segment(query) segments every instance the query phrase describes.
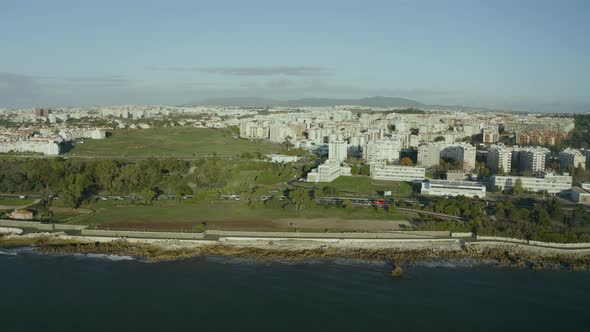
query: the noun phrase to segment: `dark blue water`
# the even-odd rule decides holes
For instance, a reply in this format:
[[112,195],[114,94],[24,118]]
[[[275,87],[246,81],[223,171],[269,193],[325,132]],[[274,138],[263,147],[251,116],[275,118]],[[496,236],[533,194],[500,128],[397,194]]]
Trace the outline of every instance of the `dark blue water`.
[[114,261],[104,257],[70,256],[48,256],[3,250],[0,255],[0,331],[395,331],[590,331],[590,273],[521,270],[495,267],[490,265],[473,265],[463,262],[430,263],[407,267],[403,278],[390,278],[390,267],[384,264],[347,261],[293,263],[267,263],[219,258],[207,258],[152,264],[135,261]]

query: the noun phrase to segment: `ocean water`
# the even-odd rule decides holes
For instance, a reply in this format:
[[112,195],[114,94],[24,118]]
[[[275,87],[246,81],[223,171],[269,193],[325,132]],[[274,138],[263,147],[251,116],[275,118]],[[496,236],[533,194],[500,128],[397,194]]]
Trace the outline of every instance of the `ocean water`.
[[0,331],[424,331],[590,331],[590,272],[538,271],[497,267],[492,262],[476,263],[469,261],[433,261],[407,266],[403,278],[391,278],[388,264],[347,260],[266,263],[232,258],[210,257],[172,262],[146,263],[131,258],[96,255],[51,256],[36,254],[29,249],[7,250],[0,251]]

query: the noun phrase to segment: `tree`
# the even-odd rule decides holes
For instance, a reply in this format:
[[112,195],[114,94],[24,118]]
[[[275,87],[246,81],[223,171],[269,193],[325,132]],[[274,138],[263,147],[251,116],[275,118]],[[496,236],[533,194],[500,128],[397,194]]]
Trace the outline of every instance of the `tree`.
[[513,190],[513,194],[518,195],[522,195],[524,192],[523,183],[522,185],[522,181],[519,177],[514,183]]
[[438,136],[432,141],[437,142],[443,142],[445,141],[445,137],[441,136]]
[[534,208],[532,213],[534,222],[538,223],[539,224],[546,225],[550,223],[551,219],[548,213],[545,209],[541,204],[537,203]]
[[100,160],[95,166],[94,172],[94,176],[99,187],[104,190],[109,194],[111,194],[113,190],[113,183],[119,174],[119,167],[116,161],[110,160]]
[[322,190],[323,194],[326,196],[332,197],[337,195],[338,194],[338,190],[334,187],[330,186],[324,186]]
[[370,176],[370,166],[365,164],[360,167],[360,175]]
[[400,161],[400,165],[407,166],[411,166],[413,165],[413,161],[412,160],[410,157],[403,157]]
[[292,204],[294,205],[298,212],[309,205],[311,201],[311,199],[310,192],[306,189],[300,188],[296,188],[288,192],[288,197]]
[[142,190],[140,194],[144,204],[148,205],[152,203],[156,196],[156,192],[148,188],[147,188],[143,190]]

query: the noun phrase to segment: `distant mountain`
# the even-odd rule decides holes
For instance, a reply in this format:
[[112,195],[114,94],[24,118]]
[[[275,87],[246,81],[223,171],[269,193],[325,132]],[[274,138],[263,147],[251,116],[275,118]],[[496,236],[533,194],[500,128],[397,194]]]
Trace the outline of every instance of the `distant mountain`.
[[272,99],[251,97],[225,98],[215,98],[203,100],[193,104],[198,105],[223,106],[237,106],[252,107],[275,106],[280,106],[295,107],[299,106],[322,107],[326,107],[342,105],[351,105],[371,107],[420,107],[425,105],[415,100],[401,98],[376,96],[374,97],[355,99],[314,98],[297,99],[295,100],[281,101]]
[[282,103],[286,106],[324,106],[353,105],[371,107],[419,107],[424,105],[417,101],[409,99],[390,97],[377,96],[375,97],[357,99],[340,99],[318,98],[312,98],[293,100]]
[[253,107],[274,106],[278,106],[281,102],[273,99],[252,97],[234,97],[232,98],[211,98],[200,101],[201,102],[190,103],[194,105],[219,106],[234,106]]

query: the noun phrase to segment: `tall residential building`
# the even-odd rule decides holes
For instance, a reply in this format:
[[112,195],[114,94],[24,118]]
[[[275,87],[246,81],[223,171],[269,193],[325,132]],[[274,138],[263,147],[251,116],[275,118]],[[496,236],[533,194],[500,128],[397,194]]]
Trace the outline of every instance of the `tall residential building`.
[[328,159],[336,161],[340,163],[344,162],[347,158],[348,147],[346,142],[342,140],[333,140],[335,141],[330,141],[328,145]]
[[363,158],[367,163],[371,163],[383,161],[394,162],[398,162],[400,158],[400,154],[402,147],[402,141],[398,138],[392,138],[390,139],[384,139],[374,140],[368,141],[365,145],[363,149]]
[[562,168],[567,169],[576,168],[581,167],[582,169],[586,169],[586,156],[576,149],[568,148],[559,153],[559,161]]
[[488,152],[486,165],[492,172],[497,174],[501,170],[505,173],[510,173],[511,169],[512,149],[508,148],[503,145],[491,145]]
[[462,164],[463,170],[467,171],[471,171],[475,169],[476,163],[476,148],[470,144],[466,143],[457,143],[455,144],[446,145],[441,151],[441,156],[445,158],[451,159]]
[[518,169],[523,172],[526,171],[533,173],[540,173],[546,171],[546,163],[547,157],[550,153],[549,149],[541,147],[536,147],[532,148],[526,147],[524,148],[513,148],[512,158],[512,162],[514,165],[518,165]]
[[429,143],[418,146],[417,161],[417,165],[425,167],[431,167],[438,166],[440,162],[440,154],[443,147],[442,145],[434,143]]

